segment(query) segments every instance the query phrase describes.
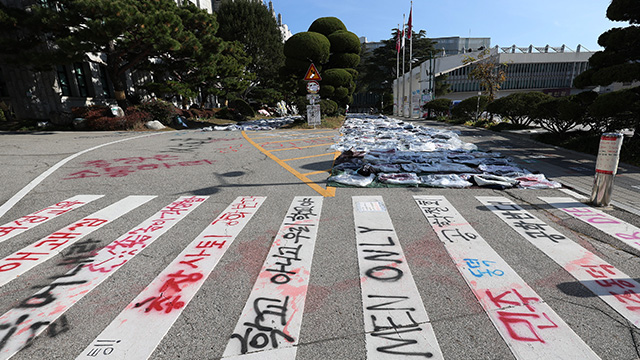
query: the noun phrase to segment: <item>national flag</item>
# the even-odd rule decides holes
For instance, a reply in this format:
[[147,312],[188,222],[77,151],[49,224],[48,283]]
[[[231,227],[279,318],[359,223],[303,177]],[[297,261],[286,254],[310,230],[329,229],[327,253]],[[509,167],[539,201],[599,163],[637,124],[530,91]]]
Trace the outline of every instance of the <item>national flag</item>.
[[402,47],[402,44],[400,27],[398,26],[397,32],[396,49],[398,53],[399,53]]
[[[403,49],[405,46],[405,38],[406,38],[405,34],[406,36],[405,27],[403,23],[402,38],[402,43],[401,45]],[[403,21],[404,23],[404,19],[403,17]]]
[[409,16],[407,26],[408,30],[407,31],[407,39],[411,40],[412,32],[412,2],[411,4],[410,14]]

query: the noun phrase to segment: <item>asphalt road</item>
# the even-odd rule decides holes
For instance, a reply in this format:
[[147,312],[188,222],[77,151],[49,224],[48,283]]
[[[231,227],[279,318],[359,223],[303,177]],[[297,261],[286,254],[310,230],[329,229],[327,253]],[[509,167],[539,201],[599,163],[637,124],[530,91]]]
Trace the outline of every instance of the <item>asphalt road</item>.
[[[139,358],[119,353],[119,345],[135,338],[134,347],[151,347],[150,359],[219,359],[223,354],[239,353],[242,339],[250,351],[270,348],[276,338],[281,351],[288,343],[296,343],[297,359],[435,358],[441,353],[445,359],[550,358],[541,349],[564,349],[577,357],[554,355],[559,358],[580,358],[577,348],[604,359],[635,359],[640,356],[638,322],[635,325],[586,288],[564,268],[490,211],[476,197],[504,197],[613,267],[601,268],[626,274],[627,283],[605,283],[606,287],[625,295],[617,298],[604,291],[602,297],[612,299],[640,314],[639,299],[631,282],[640,281],[639,249],[542,201],[540,197],[571,197],[560,190],[387,188],[378,189],[327,188],[324,181],[336,155],[328,148],[338,131],[202,132],[197,129],[162,133],[39,133],[39,134],[0,134],[0,206],[13,199],[16,202],[0,217],[0,224],[7,224],[78,195],[105,195],[72,211],[59,215],[11,238],[6,238],[12,231],[0,225],[0,277],[21,251],[20,266],[38,264],[10,278],[0,288],[0,353],[12,347],[21,348],[13,359],[72,359],[81,358]],[[498,255],[489,262],[501,268],[505,278],[517,273],[533,292],[521,304],[504,295],[503,311],[527,313],[520,318],[502,316],[502,326],[494,324],[472,290],[467,271],[474,267],[451,259],[457,242],[441,240],[413,196],[443,196],[449,203],[447,211],[456,210],[477,234],[462,244],[480,242]],[[245,308],[255,310],[252,291],[270,291],[256,285],[267,271],[274,239],[283,240],[278,231],[295,204],[312,199],[315,225],[308,225],[304,250],[313,256],[288,258],[291,266],[278,273],[300,276],[295,293],[282,288],[273,294],[303,301],[304,308],[287,308],[280,303],[262,309],[262,329],[254,325],[253,333],[238,333]],[[70,273],[84,271],[98,253],[181,197],[208,197],[153,243],[130,243],[129,261],[115,267],[103,281],[84,293],[73,290],[91,282],[74,281]],[[54,256],[45,261],[27,260],[26,248],[129,196],[155,196],[117,218],[103,224],[77,243],[85,242],[84,248],[51,249]],[[233,203],[237,213],[245,211],[225,224],[243,227],[228,245],[212,247],[223,252],[210,273],[188,277],[189,268],[180,273],[172,264],[195,239],[211,241],[203,235],[233,238],[229,229],[202,234]],[[119,338],[99,337],[125,309],[145,308],[141,302],[133,301],[152,287],[150,284],[168,269],[174,274],[170,283],[165,277],[162,294],[170,300],[148,307],[137,320],[128,318],[121,323],[137,321],[131,333],[115,332]],[[367,245],[359,236],[368,233],[355,225],[378,223],[395,250]],[[375,284],[375,296],[386,296],[386,308],[372,321],[371,306],[363,306],[365,284]],[[638,216],[618,208],[604,210],[607,215],[640,228]],[[465,140],[492,147],[497,135],[486,132],[465,133]],[[238,210],[238,197],[266,197],[259,208]],[[37,178],[53,166],[87,148],[118,141],[75,156],[45,178]],[[289,318],[300,319],[299,332],[288,341],[275,328],[298,332]],[[410,272],[404,271],[402,290],[395,288],[400,266],[409,266]],[[486,253],[470,246],[467,253],[481,262]],[[254,359],[271,359],[277,351],[256,351]],[[438,343],[421,338],[412,343],[415,334],[433,333]],[[385,337],[394,344],[383,349],[370,346]],[[415,304],[403,307],[399,299],[419,295]],[[33,189],[20,198],[13,197],[34,180]],[[365,257],[377,254],[377,272]],[[49,314],[37,310],[61,301]],[[393,226],[369,216],[388,216]],[[188,287],[200,286],[186,301]],[[429,320],[418,320],[422,305]],[[542,161],[532,149],[528,160]],[[515,141],[508,146],[515,152],[522,145]],[[542,313],[541,303],[553,310]],[[547,319],[552,322],[536,323],[532,319]],[[519,161],[527,160],[526,155],[516,154]],[[503,276],[495,272],[482,278]],[[204,265],[210,254],[200,256]],[[317,228],[317,238],[308,229]]]

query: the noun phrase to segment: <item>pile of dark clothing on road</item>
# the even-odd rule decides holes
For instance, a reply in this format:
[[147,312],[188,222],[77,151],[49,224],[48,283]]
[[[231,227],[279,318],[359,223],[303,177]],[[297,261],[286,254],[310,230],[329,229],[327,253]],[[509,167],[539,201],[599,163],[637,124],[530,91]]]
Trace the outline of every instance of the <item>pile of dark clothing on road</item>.
[[455,131],[435,129],[384,117],[374,117],[367,115],[349,115],[340,131],[341,136],[331,148],[342,153],[335,161],[332,173],[328,180],[330,186],[373,187],[416,186],[454,188],[463,188],[477,186],[503,190],[509,188],[560,188],[561,184],[549,180],[542,174],[534,174],[516,164],[509,158],[503,156],[499,153],[480,151],[475,144],[463,142]]
[[212,126],[202,128],[202,131],[253,131],[272,130],[279,129],[301,119],[301,117],[286,116],[288,117],[285,117],[265,119],[244,121],[235,124]]

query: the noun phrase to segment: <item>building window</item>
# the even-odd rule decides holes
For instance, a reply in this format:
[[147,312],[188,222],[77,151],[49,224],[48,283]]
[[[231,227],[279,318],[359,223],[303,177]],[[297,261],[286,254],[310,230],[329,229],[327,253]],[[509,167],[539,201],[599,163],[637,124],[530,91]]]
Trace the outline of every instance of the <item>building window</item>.
[[67,75],[67,71],[66,66],[62,65],[58,65],[57,67],[57,71],[58,81],[63,96],[71,96],[71,90],[68,77]]
[[8,90],[8,88],[4,77],[1,68],[0,71],[0,97],[9,97]]
[[89,97],[88,91],[88,87],[86,73],[84,68],[83,63],[77,62],[74,65],[74,72],[76,79],[78,88],[79,96],[82,97]]
[[114,97],[112,95],[111,88],[108,75],[106,69],[106,67],[101,65],[100,68],[100,79],[102,91],[102,96],[106,98],[110,98]]

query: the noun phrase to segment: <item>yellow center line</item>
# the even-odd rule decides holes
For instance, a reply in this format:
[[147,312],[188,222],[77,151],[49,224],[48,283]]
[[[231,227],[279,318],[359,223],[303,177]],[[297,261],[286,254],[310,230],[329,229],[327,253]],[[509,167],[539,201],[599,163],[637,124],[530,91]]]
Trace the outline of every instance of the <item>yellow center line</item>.
[[326,156],[330,155],[334,156],[336,152],[331,152],[333,153],[325,153],[321,154],[313,155],[303,157],[284,159],[281,160],[283,161],[289,161],[306,159],[311,158]]
[[331,172],[332,169],[325,169],[327,170],[316,171],[303,174],[301,175],[308,176],[324,173],[328,173]]
[[307,148],[322,146],[333,145],[333,143],[323,143],[325,144],[312,145],[299,147],[295,147],[278,149],[270,150],[272,152],[290,150],[295,150]]
[[335,187],[328,187],[324,189],[320,186],[308,178],[304,175],[294,169],[283,161],[276,157],[271,152],[264,149],[251,139],[247,135],[245,131],[242,131],[242,134],[245,139],[260,151],[298,178],[324,197],[334,197],[336,189]]
[[272,143],[291,142],[318,139],[332,138],[334,136],[323,136],[321,137],[314,137],[298,139],[294,139],[288,140],[289,139],[274,141],[270,141],[258,143],[260,145]]

